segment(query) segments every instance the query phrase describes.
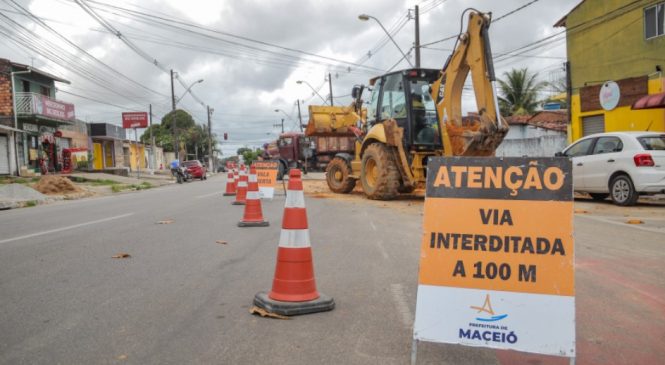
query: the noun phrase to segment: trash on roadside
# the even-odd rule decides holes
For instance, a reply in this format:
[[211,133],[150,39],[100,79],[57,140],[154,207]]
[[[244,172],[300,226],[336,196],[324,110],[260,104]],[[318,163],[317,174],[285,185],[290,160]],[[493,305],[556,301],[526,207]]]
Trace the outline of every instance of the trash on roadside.
[[625,222],[628,224],[644,224],[644,222],[642,220],[638,219],[629,219],[629,220]]
[[278,319],[291,319],[290,317],[281,315],[279,314],[269,312],[263,309],[256,306],[254,306],[249,309],[250,314],[257,314],[261,316],[262,317],[266,317]]
[[171,219],[165,219],[167,220],[162,220],[155,223],[157,224],[170,224],[175,222],[175,220]]
[[585,214],[590,213],[586,210],[582,209],[575,209],[574,212],[576,214]]
[[118,259],[121,258],[131,258],[131,255],[127,253],[119,253],[111,257],[114,258]]
[[228,242],[224,240],[216,240],[216,243],[221,244],[222,244],[226,245]]

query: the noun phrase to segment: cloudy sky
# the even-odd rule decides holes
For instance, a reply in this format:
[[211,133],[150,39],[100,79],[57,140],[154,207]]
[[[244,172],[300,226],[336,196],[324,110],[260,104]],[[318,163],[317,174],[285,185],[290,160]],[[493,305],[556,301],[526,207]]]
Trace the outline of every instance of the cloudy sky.
[[[77,117],[81,120],[121,124],[120,112],[144,110],[152,103],[154,116],[159,120],[171,109],[169,69],[177,71],[175,91],[179,107],[189,111],[198,123],[207,122],[205,104],[214,109],[212,116],[213,131],[219,135],[227,131],[230,138],[221,145],[225,155],[233,154],[240,145],[257,146],[276,137],[280,129],[272,126],[284,118],[286,131],[298,128],[296,101],[301,99],[303,119],[307,119],[307,105],[323,103],[307,84],[325,99],[329,93],[326,75],[331,74],[335,104],[349,104],[351,87],[388,70],[409,67],[397,48],[385,37],[385,33],[375,21],[359,21],[358,14],[375,16],[393,36],[400,48],[413,60],[414,22],[408,11],[419,5],[422,68],[441,68],[454,43],[454,39],[438,42],[459,33],[462,10],[470,7],[494,14],[490,34],[498,76],[513,68],[527,67],[546,81],[562,76],[565,57],[565,33],[552,26],[581,0],[363,0],[274,0],[2,0],[0,4],[0,57],[39,68],[71,81],[71,85],[59,84],[57,98],[75,104]],[[473,110],[471,91],[465,91],[465,110]],[[183,93],[188,86],[200,79],[205,80],[192,87],[193,95]]]

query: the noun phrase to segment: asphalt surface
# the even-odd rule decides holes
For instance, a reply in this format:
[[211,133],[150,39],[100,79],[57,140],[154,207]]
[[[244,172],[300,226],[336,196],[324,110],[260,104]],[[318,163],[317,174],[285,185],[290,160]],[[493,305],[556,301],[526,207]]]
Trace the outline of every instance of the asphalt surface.
[[[270,228],[237,228],[243,207],[231,205],[232,197],[223,197],[224,178],[219,176],[207,180],[131,193],[0,212],[0,364],[404,364],[409,362],[416,291],[422,215],[362,201],[306,198],[318,290],[336,299],[335,310],[281,321],[248,314],[255,294],[271,288],[285,196],[263,202],[264,215],[270,222]],[[663,266],[665,235],[658,229],[636,229],[617,219],[598,220],[581,214],[576,216],[578,364],[661,364],[665,345],[665,270]],[[420,343],[418,364],[567,364],[565,359],[448,345]],[[130,259],[110,258],[119,253],[130,253]],[[172,218],[172,224],[156,224]]]

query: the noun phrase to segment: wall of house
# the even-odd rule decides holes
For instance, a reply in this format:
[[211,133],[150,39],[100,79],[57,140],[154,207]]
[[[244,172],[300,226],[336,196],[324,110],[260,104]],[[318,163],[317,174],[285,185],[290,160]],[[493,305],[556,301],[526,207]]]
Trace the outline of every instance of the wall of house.
[[582,117],[604,114],[606,131],[645,130],[649,124],[652,131],[665,131],[665,109],[660,109],[633,111],[629,106],[621,106],[609,111],[601,109],[582,112],[581,104],[580,89],[586,85],[599,84],[609,80],[615,81],[638,76],[648,76],[647,86],[648,94],[652,94],[664,92],[665,79],[662,73],[656,73],[656,65],[665,68],[663,57],[665,53],[665,35],[646,40],[644,34],[644,8],[655,3],[645,0],[634,3],[630,0],[584,1],[566,17],[568,59],[570,63],[572,88],[571,103],[571,128],[570,139],[573,141],[582,137]]
[[129,147],[129,160],[130,166],[129,166],[132,171],[136,171],[137,167],[137,159],[140,169],[145,169],[146,167],[145,149],[144,145],[139,143],[138,145],[134,143],[130,143],[128,147]]
[[58,129],[62,132],[62,137],[71,139],[71,148],[89,148],[88,144],[88,140],[87,123],[76,120],[73,125],[69,125],[63,126]]
[[10,73],[11,71],[11,66],[6,60],[0,59],[0,124],[12,127],[14,126],[13,105],[11,79]]
[[553,157],[555,153],[563,150],[567,145],[567,137],[565,133],[561,132],[556,132],[559,134],[548,135],[544,135],[537,137],[533,137],[518,139],[504,139],[504,140],[496,151],[496,157],[519,157],[523,156],[536,157]]
[[536,126],[526,124],[528,125],[511,125],[509,130],[504,139],[504,140],[532,138],[538,138],[542,136],[558,136],[566,133],[549,129],[540,128]]

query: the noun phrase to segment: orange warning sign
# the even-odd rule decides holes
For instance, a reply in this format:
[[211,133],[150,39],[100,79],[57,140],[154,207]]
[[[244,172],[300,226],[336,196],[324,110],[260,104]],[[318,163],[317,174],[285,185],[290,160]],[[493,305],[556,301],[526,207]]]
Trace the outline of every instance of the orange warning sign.
[[424,234],[422,239],[419,284],[430,285],[499,290],[518,292],[574,296],[574,282],[572,220],[572,186],[569,172],[559,159],[500,159],[467,158],[447,160],[445,164],[438,160],[428,164],[428,187],[424,211]]
[[572,357],[575,353],[575,299],[572,168],[571,161],[565,158],[544,158],[434,157],[429,160],[427,170],[427,185],[421,246],[419,280],[413,338],[418,340],[480,346]]
[[251,165],[256,168],[258,187],[259,185],[259,191],[261,198],[272,198],[274,195],[274,188],[276,184],[279,164],[277,161],[256,161]]

